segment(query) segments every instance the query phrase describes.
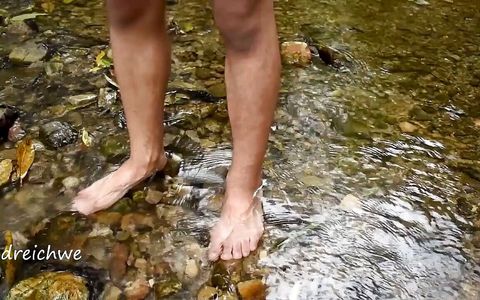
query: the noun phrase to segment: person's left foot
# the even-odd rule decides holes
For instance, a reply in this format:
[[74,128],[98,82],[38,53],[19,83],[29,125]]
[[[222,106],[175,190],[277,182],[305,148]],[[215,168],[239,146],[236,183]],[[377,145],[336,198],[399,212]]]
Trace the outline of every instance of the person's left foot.
[[139,165],[130,159],[121,165],[120,168],[94,183],[85,189],[79,192],[77,196],[73,200],[72,205],[72,209],[85,215],[89,215],[98,211],[106,209],[110,207],[122,197],[133,187],[154,173],[163,169],[167,163],[167,158],[164,153],[159,159],[148,164]]
[[212,262],[220,258],[224,260],[237,259],[248,256],[253,251],[257,248],[258,243],[264,231],[263,218],[263,212],[261,200],[256,194],[252,197],[246,198],[227,196],[223,206],[221,216],[219,221],[213,228],[211,232],[211,240],[209,248],[209,258]]

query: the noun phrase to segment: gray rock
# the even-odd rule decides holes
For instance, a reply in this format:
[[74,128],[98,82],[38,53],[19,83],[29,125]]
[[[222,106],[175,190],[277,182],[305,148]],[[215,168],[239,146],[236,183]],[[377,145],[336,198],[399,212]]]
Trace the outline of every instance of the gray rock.
[[45,143],[50,146],[54,148],[59,148],[64,146],[75,142],[78,136],[78,132],[70,126],[72,125],[65,122],[56,121],[52,121],[41,126],[40,131],[40,136]]
[[10,52],[9,57],[10,61],[14,63],[32,63],[37,62],[41,60],[46,56],[47,52],[47,47],[42,44],[38,44],[31,40],[26,42],[22,45],[15,48]]

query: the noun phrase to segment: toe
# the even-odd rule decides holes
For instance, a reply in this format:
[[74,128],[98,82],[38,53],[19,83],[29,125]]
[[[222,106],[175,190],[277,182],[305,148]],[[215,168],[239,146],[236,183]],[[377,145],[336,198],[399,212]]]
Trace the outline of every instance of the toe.
[[258,243],[260,236],[256,237],[258,236],[253,236],[252,238],[251,236],[249,243],[250,241],[250,251],[255,251],[257,249]]
[[239,240],[239,242],[236,242],[234,245],[232,253],[233,253],[233,257],[234,259],[238,259],[242,258],[243,254],[242,253],[242,244]]
[[230,260],[234,257],[232,255],[233,249],[233,247],[231,243],[225,243],[221,254],[221,259],[224,260]]
[[250,240],[248,239],[246,239],[242,241],[242,253],[243,257],[247,257],[250,253]]

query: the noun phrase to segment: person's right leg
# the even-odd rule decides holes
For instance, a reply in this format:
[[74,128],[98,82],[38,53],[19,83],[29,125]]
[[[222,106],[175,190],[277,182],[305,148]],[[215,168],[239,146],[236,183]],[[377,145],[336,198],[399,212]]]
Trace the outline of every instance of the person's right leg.
[[108,0],[107,5],[110,27],[111,42],[115,66],[115,73],[120,86],[122,101],[126,117],[130,143],[130,158],[116,171],[101,179],[79,193],[73,202],[73,208],[84,214],[90,214],[109,207],[122,197],[129,189],[156,171],[163,169],[167,161],[163,146],[163,119],[164,97],[170,70],[170,41],[166,30],[165,13],[165,0]]

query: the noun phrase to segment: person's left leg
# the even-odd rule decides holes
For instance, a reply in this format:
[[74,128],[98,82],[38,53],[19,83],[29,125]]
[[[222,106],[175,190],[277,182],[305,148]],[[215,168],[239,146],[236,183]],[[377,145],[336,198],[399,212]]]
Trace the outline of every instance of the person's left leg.
[[214,0],[214,13],[215,21],[224,40],[226,51],[225,71],[228,107],[233,139],[233,161],[227,177],[226,192],[220,220],[212,230],[209,256],[210,260],[239,258],[248,256],[251,251],[255,250],[263,232],[263,218],[259,201],[253,196],[261,183],[262,164],[265,156],[270,129],[277,101],[280,82],[280,55],[272,0]]

